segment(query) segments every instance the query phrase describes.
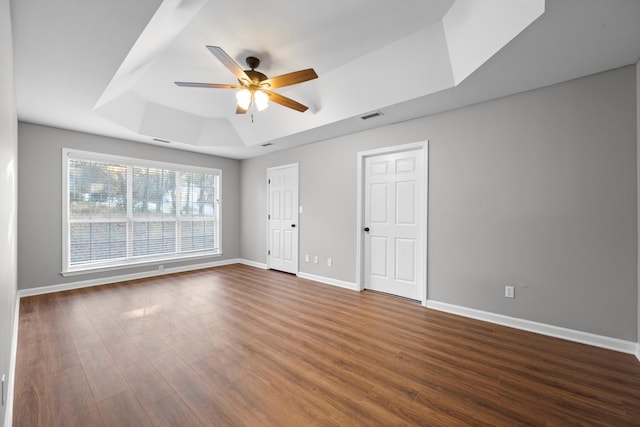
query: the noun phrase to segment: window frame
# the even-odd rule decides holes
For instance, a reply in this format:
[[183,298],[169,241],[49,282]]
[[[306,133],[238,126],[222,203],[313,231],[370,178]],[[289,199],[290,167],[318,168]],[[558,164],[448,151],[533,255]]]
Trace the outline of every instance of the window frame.
[[[113,270],[150,265],[159,265],[167,262],[205,258],[218,257],[222,255],[222,238],[221,234],[222,210],[222,169],[172,163],[117,155],[67,148],[62,148],[62,265],[61,274],[65,276]],[[76,160],[117,163],[127,165],[127,213],[125,217],[128,243],[133,231],[133,223],[140,221],[132,213],[131,204],[133,200],[131,188],[133,167],[157,168],[170,170],[178,174],[187,173],[193,173],[214,175],[218,183],[214,186],[217,203],[214,204],[215,214],[215,234],[217,242],[217,249],[189,252],[140,256],[135,256],[127,251],[127,258],[107,261],[89,262],[77,265],[71,265],[70,218],[69,160]],[[176,200],[176,229],[180,228],[181,221],[180,206],[180,200]],[[176,235],[176,251],[178,248],[178,235]],[[178,187],[177,193],[181,192]],[[128,249],[131,244],[127,243]]]

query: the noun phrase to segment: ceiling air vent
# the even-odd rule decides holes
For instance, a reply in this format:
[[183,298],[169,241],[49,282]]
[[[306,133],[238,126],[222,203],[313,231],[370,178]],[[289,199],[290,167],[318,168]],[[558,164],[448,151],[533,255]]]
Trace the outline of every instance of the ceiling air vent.
[[378,111],[362,116],[361,117],[362,120],[366,120],[383,115],[383,113],[379,111]]
[[153,138],[153,140],[159,142],[166,143],[168,144],[172,142],[167,140],[157,138]]

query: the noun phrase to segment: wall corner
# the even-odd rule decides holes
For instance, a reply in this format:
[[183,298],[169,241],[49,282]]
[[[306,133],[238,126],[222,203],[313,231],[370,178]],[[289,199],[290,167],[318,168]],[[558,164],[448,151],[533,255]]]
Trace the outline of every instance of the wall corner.
[[638,243],[636,247],[637,259],[637,267],[638,269],[636,279],[638,287],[637,292],[637,346],[636,356],[640,361],[640,58],[636,63],[636,129],[637,133],[636,140],[636,156],[637,184],[636,192],[637,202],[637,215],[636,230],[638,238]]

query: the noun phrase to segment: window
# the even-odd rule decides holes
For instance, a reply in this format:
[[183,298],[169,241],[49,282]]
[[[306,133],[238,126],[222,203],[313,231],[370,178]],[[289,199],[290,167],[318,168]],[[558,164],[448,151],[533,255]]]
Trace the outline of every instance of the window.
[[64,184],[63,223],[63,273],[198,256],[220,255],[219,223],[221,170],[164,163],[65,149],[63,153]]

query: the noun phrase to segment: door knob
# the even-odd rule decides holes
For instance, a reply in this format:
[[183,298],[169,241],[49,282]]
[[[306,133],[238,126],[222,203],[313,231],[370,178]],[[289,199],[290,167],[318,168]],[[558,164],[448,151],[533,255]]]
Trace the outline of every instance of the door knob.
[[294,228],[297,226],[294,224],[292,224],[291,227]]
[[363,230],[365,232],[369,232],[370,231],[369,227],[364,227]]

